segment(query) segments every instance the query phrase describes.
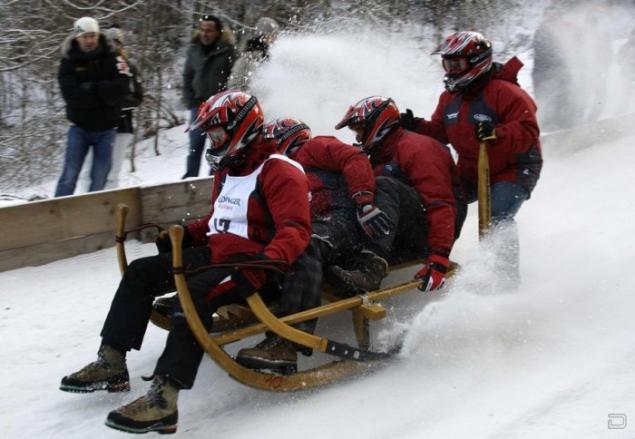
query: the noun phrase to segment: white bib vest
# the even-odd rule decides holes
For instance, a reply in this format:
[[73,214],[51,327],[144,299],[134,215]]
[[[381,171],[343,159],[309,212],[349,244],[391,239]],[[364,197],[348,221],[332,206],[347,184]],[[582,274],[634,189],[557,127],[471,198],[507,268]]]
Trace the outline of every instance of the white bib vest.
[[209,230],[207,236],[219,233],[230,233],[248,239],[248,221],[247,214],[249,197],[255,191],[257,180],[266,162],[271,159],[278,159],[286,161],[302,171],[301,165],[285,156],[278,154],[272,154],[255,170],[251,174],[243,176],[234,176],[226,175],[222,189],[214,204],[213,212],[208,225]]

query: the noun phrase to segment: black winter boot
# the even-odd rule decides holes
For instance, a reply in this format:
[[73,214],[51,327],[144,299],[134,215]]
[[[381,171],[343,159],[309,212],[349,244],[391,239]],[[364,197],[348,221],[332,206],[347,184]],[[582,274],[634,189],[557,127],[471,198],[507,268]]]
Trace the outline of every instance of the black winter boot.
[[171,434],[176,432],[177,428],[178,415],[177,402],[179,389],[165,376],[155,376],[147,394],[130,403],[110,412],[105,423],[108,427],[130,433],[140,433],[157,432],[161,434]]
[[386,260],[369,250],[364,250],[350,262],[350,266],[346,269],[336,265],[329,267],[332,275],[330,277],[335,285],[332,285],[333,291],[336,295],[343,297],[349,297],[366,292],[378,290],[384,277],[388,274],[388,264]]
[[115,349],[107,345],[102,345],[98,352],[98,357],[97,361],[90,363],[79,371],[64,377],[61,382],[60,390],[70,392],[87,393],[102,390],[106,390],[110,392],[130,391],[129,376],[125,360],[125,353]]

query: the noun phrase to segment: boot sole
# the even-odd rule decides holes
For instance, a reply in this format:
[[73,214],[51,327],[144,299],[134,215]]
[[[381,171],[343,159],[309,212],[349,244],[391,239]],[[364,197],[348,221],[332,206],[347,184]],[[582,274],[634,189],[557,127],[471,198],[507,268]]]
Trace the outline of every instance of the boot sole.
[[75,386],[66,384],[61,384],[59,389],[66,392],[73,393],[92,393],[96,391],[107,391],[110,393],[114,393],[125,392],[130,391],[130,387],[129,382],[123,383],[111,384],[106,381],[102,381],[88,386]]
[[247,368],[255,370],[269,370],[275,373],[286,375],[297,373],[297,363],[293,362],[271,362],[267,360],[249,357],[237,357],[236,360],[239,364]]
[[116,430],[136,434],[143,434],[153,432],[160,434],[172,434],[176,433],[177,429],[177,425],[167,425],[156,424],[143,428],[137,428],[129,427],[118,424],[108,419],[105,421],[105,425]]

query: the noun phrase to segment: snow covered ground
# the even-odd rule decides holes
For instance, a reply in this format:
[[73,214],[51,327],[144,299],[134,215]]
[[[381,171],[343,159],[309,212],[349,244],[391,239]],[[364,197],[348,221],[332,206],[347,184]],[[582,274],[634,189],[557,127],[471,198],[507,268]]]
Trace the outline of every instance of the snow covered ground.
[[[488,264],[489,247],[478,244],[474,208],[452,256],[464,266],[441,300],[429,302],[418,292],[391,302],[390,319],[374,332],[380,341],[399,331],[407,331],[404,351],[388,367],[366,376],[305,393],[275,394],[254,390],[234,382],[211,361],[204,359],[194,389],[181,393],[178,437],[267,438],[553,438],[635,438],[635,400],[634,343],[635,275],[629,270],[635,257],[635,233],[632,225],[634,190],[631,179],[635,136],[612,140],[608,134],[606,142],[568,157],[556,156],[545,150],[546,162],[539,185],[518,216],[521,239],[522,286],[516,294],[494,294],[490,286],[498,280]],[[165,332],[150,326],[142,351],[128,355],[133,389],[130,394],[69,394],[58,391],[59,379],[93,359],[99,343],[99,332],[119,277],[114,248],[45,265],[0,273],[2,289],[0,364],[5,375],[0,384],[0,438],[95,438],[124,437],[103,425],[107,412],[143,393],[148,387],[139,377],[150,374],[163,347]],[[350,102],[370,94],[388,94],[424,115],[430,114],[441,86],[439,66],[420,56],[417,47],[392,46],[390,54],[395,63],[407,58],[397,69],[403,76],[387,82],[385,73],[364,81],[344,75],[342,66],[354,57],[370,72],[375,51],[364,52],[362,37],[339,45],[336,36],[320,40],[283,40],[271,57],[279,60],[262,73],[258,93],[269,116],[300,115],[320,133],[329,133]],[[154,158],[147,144],[136,175],[127,176],[129,183],[156,183],[180,178],[187,144],[181,128],[165,133],[161,156]],[[335,68],[308,68],[309,61],[327,49],[337,54]],[[155,252],[153,245],[129,242],[129,260]],[[321,322],[320,329],[335,336],[346,324],[337,320]],[[290,68],[292,57],[298,57],[301,68]],[[296,49],[301,45],[310,52],[305,59]],[[608,428],[622,425],[623,415],[629,419],[623,429]]]
[[[635,429],[630,423],[622,430],[608,429],[609,414],[635,415],[634,342],[635,277],[629,267],[635,258],[635,238],[632,224],[634,189],[630,182],[630,164],[635,158],[631,138],[602,144],[571,157],[547,161],[542,181],[518,217],[521,232],[523,285],[515,295],[491,295],[488,285],[496,280],[477,241],[474,215],[470,216],[464,236],[457,244],[455,258],[465,266],[443,300],[427,304],[420,298],[399,300],[390,322],[408,331],[404,352],[390,366],[371,375],[306,393],[274,394],[253,390],[234,382],[208,359],[204,360],[194,390],[181,393],[179,434],[188,437],[260,438],[329,437],[410,438],[433,437],[456,438],[633,438]],[[102,425],[107,412],[147,390],[139,376],[150,373],[163,345],[165,334],[150,326],[142,351],[129,354],[133,390],[130,395],[91,394],[87,395],[66,394],[57,390],[60,378],[93,358],[99,342],[98,334],[119,276],[113,248],[41,266],[0,273],[4,293],[0,321],[3,344],[1,354],[4,376],[0,383],[0,437],[49,438],[122,437]],[[130,258],[154,253],[153,245],[129,244]]]

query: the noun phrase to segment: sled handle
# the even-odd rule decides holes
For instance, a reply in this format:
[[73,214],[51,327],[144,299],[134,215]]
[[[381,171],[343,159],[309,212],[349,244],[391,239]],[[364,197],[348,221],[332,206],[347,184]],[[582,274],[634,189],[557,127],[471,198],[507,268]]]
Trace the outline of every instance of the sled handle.
[[125,224],[129,208],[126,204],[121,203],[116,206],[115,217],[116,215],[116,233],[115,231],[116,248],[119,268],[122,275],[123,275],[127,267],[127,260],[125,252],[124,243],[126,237]]
[[479,239],[483,239],[489,230],[491,223],[491,197],[490,174],[488,151],[488,147],[486,142],[481,142],[479,145],[478,170],[478,206],[479,228]]

